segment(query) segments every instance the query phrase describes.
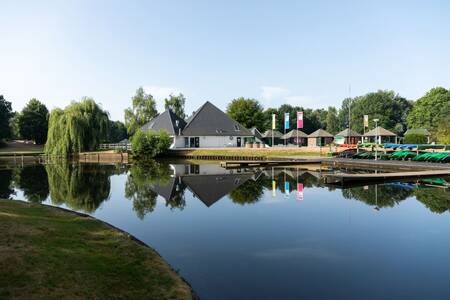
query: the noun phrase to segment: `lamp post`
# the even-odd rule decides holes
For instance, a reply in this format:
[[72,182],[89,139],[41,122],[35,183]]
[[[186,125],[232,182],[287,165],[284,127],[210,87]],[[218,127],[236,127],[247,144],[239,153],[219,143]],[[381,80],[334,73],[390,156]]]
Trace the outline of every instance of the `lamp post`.
[[373,120],[375,123],[376,128],[375,139],[375,160],[377,160],[377,150],[378,134],[378,127],[377,122],[378,124],[379,119],[373,119]]

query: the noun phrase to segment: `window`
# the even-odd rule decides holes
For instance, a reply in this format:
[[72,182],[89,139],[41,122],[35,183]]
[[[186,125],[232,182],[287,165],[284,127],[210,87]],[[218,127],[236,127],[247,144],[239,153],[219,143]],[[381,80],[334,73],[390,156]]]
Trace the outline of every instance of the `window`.
[[240,131],[239,125],[235,124],[234,126],[235,130],[236,131]]
[[186,137],[184,139],[184,144],[185,148],[189,148],[189,139],[190,138]]

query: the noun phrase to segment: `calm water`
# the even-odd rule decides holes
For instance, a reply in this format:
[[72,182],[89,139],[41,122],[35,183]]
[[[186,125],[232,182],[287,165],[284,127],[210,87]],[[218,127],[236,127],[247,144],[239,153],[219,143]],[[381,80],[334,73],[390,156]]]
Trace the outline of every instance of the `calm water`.
[[260,172],[238,171],[230,172],[212,164],[191,165],[154,162],[144,166],[53,165],[0,171],[0,198],[24,199],[56,205],[87,213],[129,232],[156,249],[181,275],[187,279],[202,299],[450,299],[450,190],[419,183],[383,184],[341,189],[320,184],[320,172],[287,168],[271,169]]

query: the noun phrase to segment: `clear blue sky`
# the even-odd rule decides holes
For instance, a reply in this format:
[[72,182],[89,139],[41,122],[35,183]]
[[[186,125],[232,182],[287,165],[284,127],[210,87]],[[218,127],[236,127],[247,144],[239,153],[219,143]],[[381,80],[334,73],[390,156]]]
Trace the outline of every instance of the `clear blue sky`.
[[450,1],[367,1],[125,1],[0,1],[0,93],[13,103],[13,108],[18,111],[30,98],[35,97],[47,104],[49,108],[62,107],[84,96],[90,96],[102,104],[114,119],[123,119],[123,110],[130,105],[130,98],[140,85],[157,96],[160,110],[163,96],[173,92],[183,92],[187,98],[186,111],[190,113],[208,99],[223,109],[231,99],[241,96],[258,98],[266,106],[287,103],[316,108],[340,105],[342,99],[346,97],[351,83],[353,96],[381,89],[392,89],[409,99],[415,99],[434,86],[450,87]]

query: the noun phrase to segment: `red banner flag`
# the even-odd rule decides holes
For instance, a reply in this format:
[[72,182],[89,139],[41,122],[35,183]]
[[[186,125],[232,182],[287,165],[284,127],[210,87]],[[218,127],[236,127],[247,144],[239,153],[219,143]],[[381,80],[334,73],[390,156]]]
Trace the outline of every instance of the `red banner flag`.
[[297,129],[302,128],[303,128],[303,112],[299,111],[298,113],[297,111]]
[[297,183],[297,200],[301,200],[300,201],[304,199],[303,190],[303,184],[301,183]]

